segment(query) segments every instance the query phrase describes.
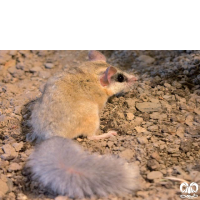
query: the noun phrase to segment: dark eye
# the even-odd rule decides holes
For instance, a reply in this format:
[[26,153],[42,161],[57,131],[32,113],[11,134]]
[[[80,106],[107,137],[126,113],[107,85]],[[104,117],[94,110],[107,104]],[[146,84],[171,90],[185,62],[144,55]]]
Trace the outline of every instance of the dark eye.
[[120,73],[117,77],[117,81],[119,82],[123,82],[124,80],[124,76],[121,74]]

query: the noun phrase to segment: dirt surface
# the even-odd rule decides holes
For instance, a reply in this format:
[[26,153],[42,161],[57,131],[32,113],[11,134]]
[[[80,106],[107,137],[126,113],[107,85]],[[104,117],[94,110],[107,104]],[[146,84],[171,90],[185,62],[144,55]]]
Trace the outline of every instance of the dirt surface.
[[[181,199],[180,184],[183,182],[194,182],[199,184],[199,191],[195,194],[200,196],[200,74],[200,51],[101,51],[108,57],[108,62],[128,72],[137,74],[140,79],[133,90],[120,96],[109,99],[108,103],[101,116],[101,123],[100,127],[103,133],[112,130],[117,130],[118,134],[116,137],[100,141],[90,141],[84,138],[78,138],[77,141],[86,149],[92,152],[97,152],[101,154],[114,154],[127,160],[127,162],[135,162],[139,165],[141,174],[144,180],[143,189],[135,194],[130,194],[124,197],[123,199],[165,199],[171,200],[176,199]],[[87,51],[0,51],[0,199],[51,199],[55,197],[43,189],[44,188],[36,182],[30,180],[29,172],[23,168],[29,155],[35,146],[25,141],[25,135],[28,130],[25,123],[30,113],[27,113],[26,104],[40,96],[45,83],[50,76],[54,75],[57,71],[76,66],[80,63],[87,60]],[[117,197],[110,196],[106,199],[122,199]]]

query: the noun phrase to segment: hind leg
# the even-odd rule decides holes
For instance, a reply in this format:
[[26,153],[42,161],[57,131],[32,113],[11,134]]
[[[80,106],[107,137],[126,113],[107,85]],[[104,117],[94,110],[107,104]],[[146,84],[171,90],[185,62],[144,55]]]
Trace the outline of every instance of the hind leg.
[[[99,128],[100,123],[99,120],[99,116],[96,116],[96,121],[95,119],[93,123],[88,123],[87,129],[85,131],[86,134],[83,135],[86,135],[89,140],[96,140],[105,139],[111,137],[113,137],[118,134],[117,133],[116,131],[109,131],[108,133],[100,134],[101,132]],[[94,119],[94,115],[93,118],[91,119]],[[101,135],[98,135],[99,134]]]
[[117,132],[115,131],[108,131],[110,132],[99,135],[88,136],[87,138],[90,140],[97,140],[104,139],[116,136],[117,134]]

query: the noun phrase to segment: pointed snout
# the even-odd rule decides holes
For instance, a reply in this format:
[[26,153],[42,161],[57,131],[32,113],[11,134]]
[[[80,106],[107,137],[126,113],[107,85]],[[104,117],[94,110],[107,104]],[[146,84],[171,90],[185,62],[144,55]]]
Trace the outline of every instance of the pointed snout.
[[138,79],[138,77],[131,75],[129,78],[129,82],[136,82]]

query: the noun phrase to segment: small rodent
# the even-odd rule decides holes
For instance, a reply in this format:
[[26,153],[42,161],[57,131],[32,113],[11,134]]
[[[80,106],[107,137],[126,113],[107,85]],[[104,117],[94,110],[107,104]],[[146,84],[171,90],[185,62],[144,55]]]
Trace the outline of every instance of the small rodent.
[[37,180],[57,195],[63,195],[75,198],[90,197],[94,195],[103,196],[110,194],[122,195],[129,192],[137,190],[140,186],[138,181],[140,176],[137,166],[133,165],[130,166],[121,159],[111,156],[101,156],[84,151],[76,144],[71,139],[81,135],[87,136],[90,139],[100,139],[110,137],[117,134],[113,131],[100,135],[96,135],[99,129],[100,121],[99,114],[104,107],[109,97],[131,87],[137,79],[135,76],[127,74],[107,63],[104,55],[97,51],[89,51],[89,61],[82,64],[78,67],[67,71],[50,78],[47,82],[42,95],[34,104],[31,116],[30,123],[33,128],[33,132],[27,135],[27,140],[32,141],[43,142],[36,146],[35,150],[28,159],[27,166],[31,168],[33,178]]

